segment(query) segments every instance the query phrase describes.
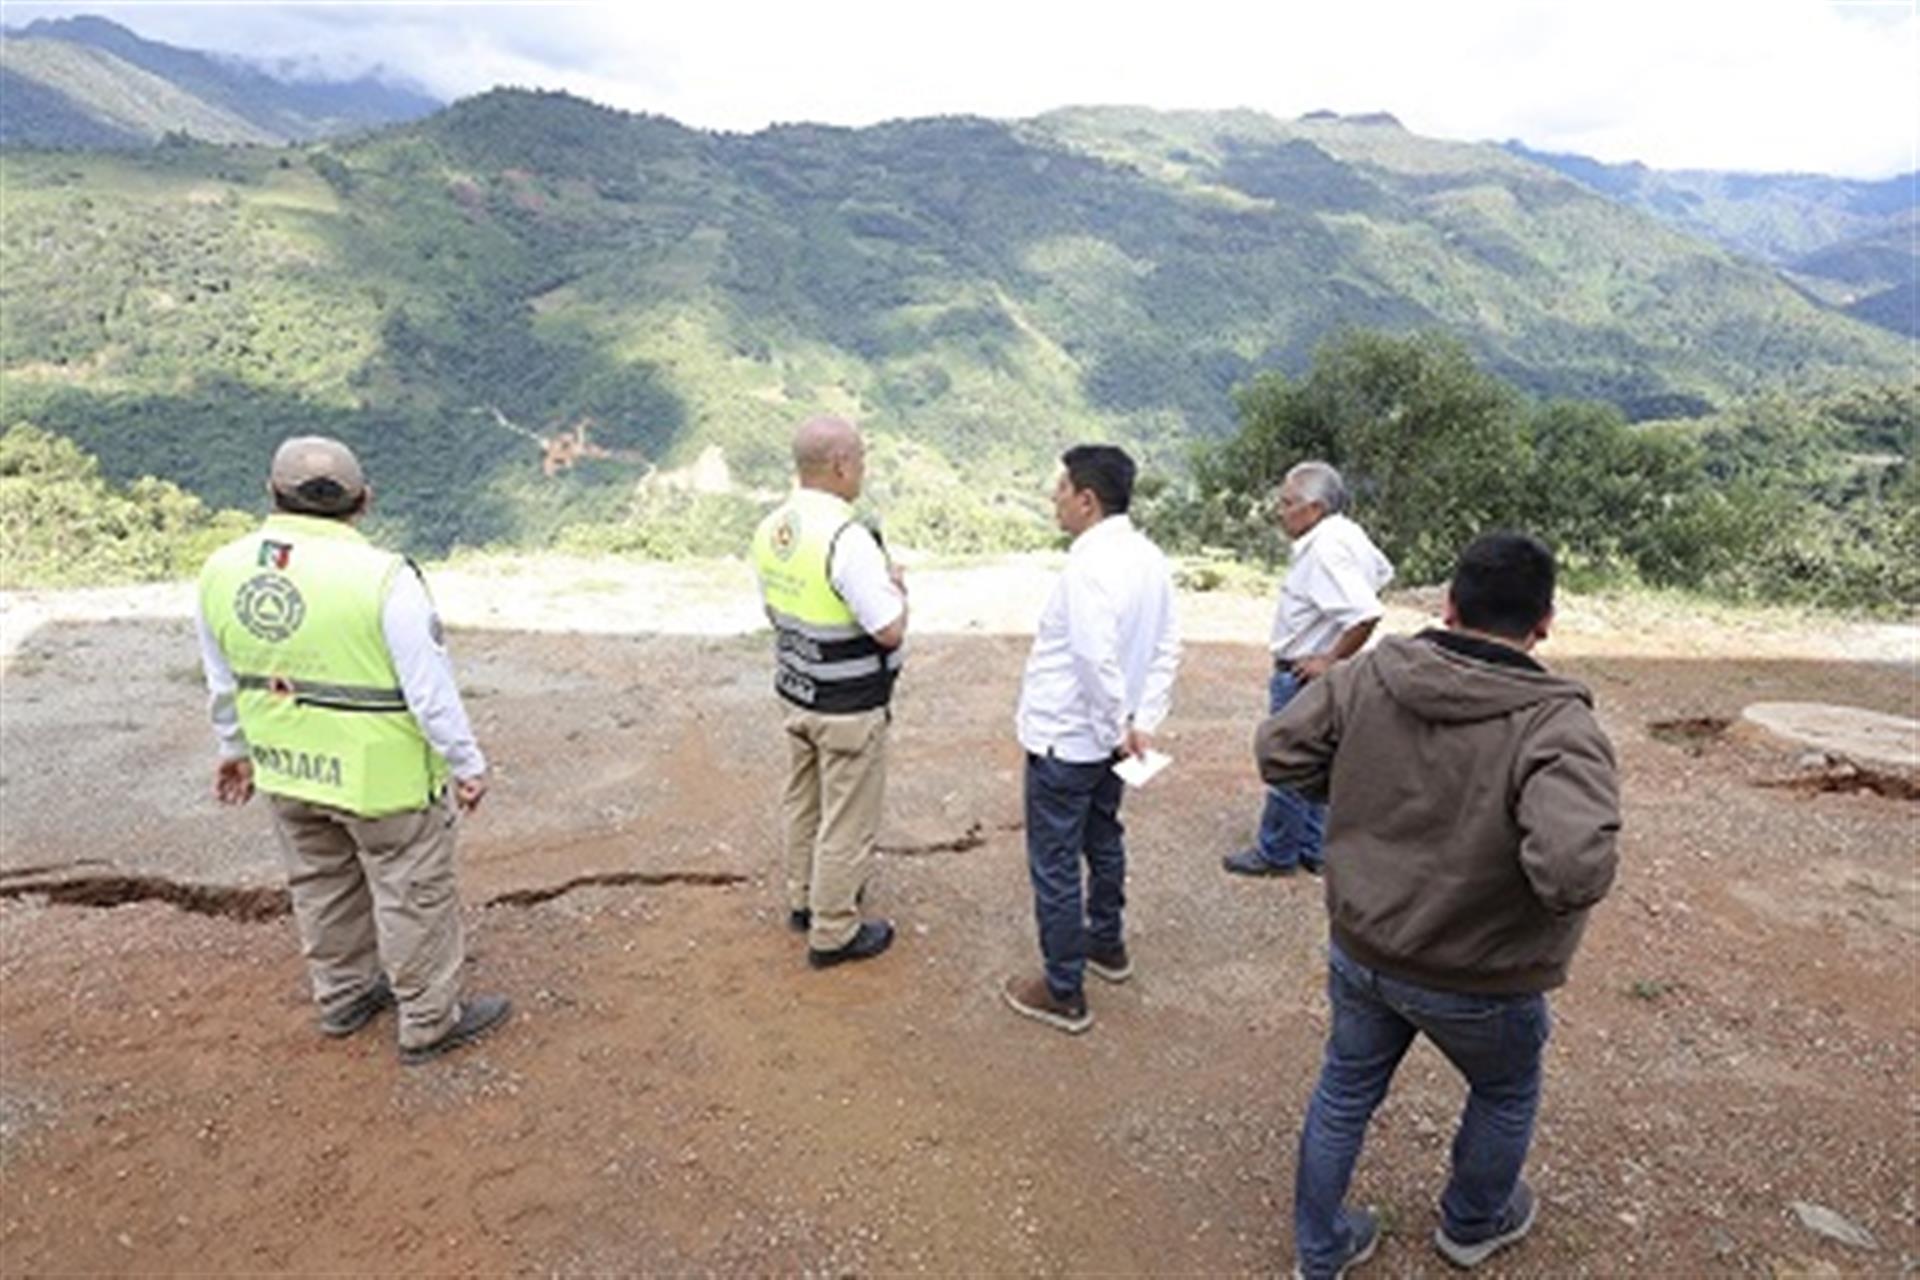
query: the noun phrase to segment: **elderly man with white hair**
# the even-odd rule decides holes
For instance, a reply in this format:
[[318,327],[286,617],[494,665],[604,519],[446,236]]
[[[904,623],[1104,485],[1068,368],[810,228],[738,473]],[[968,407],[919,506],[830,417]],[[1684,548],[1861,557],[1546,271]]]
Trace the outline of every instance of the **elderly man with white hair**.
[[[1323,461],[1303,461],[1289,470],[1276,494],[1277,516],[1292,545],[1290,565],[1281,585],[1269,646],[1274,660],[1269,689],[1269,713],[1278,713],[1307,683],[1324,675],[1332,665],[1359,652],[1366,644],[1383,612],[1378,593],[1392,578],[1393,567],[1357,523],[1344,514],[1349,495],[1339,471]],[[1292,876],[1302,869],[1316,875],[1321,871],[1325,807],[1287,787],[1269,787],[1255,844],[1222,859],[1226,871],[1245,876]]]

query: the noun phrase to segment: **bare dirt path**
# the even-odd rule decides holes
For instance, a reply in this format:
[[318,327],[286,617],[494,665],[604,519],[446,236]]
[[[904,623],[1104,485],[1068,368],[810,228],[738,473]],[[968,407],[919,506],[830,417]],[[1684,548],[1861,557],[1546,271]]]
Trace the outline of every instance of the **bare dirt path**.
[[[514,995],[520,1013],[499,1037],[426,1070],[396,1065],[387,1021],[343,1045],[313,1034],[290,922],[229,897],[97,907],[0,897],[0,1271],[364,1271],[1261,1272],[1288,1263],[1292,1147],[1324,1033],[1323,911],[1311,884],[1232,882],[1216,859],[1247,836],[1259,797],[1246,751],[1261,694],[1261,600],[1194,598],[1167,779],[1130,798],[1133,983],[1092,990],[1097,1026],[1078,1040],[1015,1019],[996,1003],[996,980],[1034,960],[1009,712],[1044,562],[1007,574],[916,577],[919,638],[901,692],[883,863],[872,906],[901,923],[902,940],[884,960],[818,975],[807,969],[775,891],[776,716],[751,608],[722,574],[681,580],[612,568],[437,575],[472,708],[499,767],[499,789],[462,837],[474,985]],[[1917,1257],[1920,898],[1914,801],[1780,786],[1795,762],[1716,729],[1753,700],[1825,700],[1914,715],[1915,672],[1911,632],[1611,615],[1609,604],[1571,602],[1564,637],[1545,656],[1592,683],[1627,772],[1624,871],[1557,1006],[1535,1179],[1547,1206],[1538,1233],[1492,1274],[1902,1273]],[[217,814],[203,797],[208,754],[183,593],[176,587],[128,618],[129,599],[9,597],[0,748],[0,893],[29,879],[143,876],[270,893],[278,881],[264,812]],[[1436,1054],[1412,1056],[1363,1157],[1355,1192],[1387,1210],[1381,1275],[1444,1275],[1426,1240],[1460,1089]],[[1828,1207],[1872,1235],[1872,1250],[1816,1235],[1791,1210],[1796,1201]],[[1417,626],[1419,599],[1389,622]]]

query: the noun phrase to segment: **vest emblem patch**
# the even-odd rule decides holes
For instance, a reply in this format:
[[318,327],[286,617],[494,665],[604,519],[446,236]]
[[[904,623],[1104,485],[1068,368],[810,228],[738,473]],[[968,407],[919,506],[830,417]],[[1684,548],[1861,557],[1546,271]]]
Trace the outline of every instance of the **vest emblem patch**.
[[284,641],[296,632],[304,620],[306,609],[301,593],[290,579],[275,573],[262,573],[251,578],[238,589],[234,604],[235,612],[244,627],[257,638],[272,643]]
[[791,510],[785,511],[772,531],[771,538],[772,549],[777,558],[783,561],[791,558],[797,548],[799,537],[799,523],[797,513]]

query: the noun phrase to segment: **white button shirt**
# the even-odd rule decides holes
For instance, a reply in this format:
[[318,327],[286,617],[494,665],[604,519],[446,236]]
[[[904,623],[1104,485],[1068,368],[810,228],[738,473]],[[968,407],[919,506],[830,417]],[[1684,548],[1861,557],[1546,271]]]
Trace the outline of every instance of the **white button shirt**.
[[1377,594],[1393,577],[1393,567],[1357,524],[1341,514],[1327,515],[1293,543],[1290,566],[1282,582],[1270,639],[1270,650],[1277,659],[1297,659],[1328,651],[1344,632],[1360,622],[1381,617],[1384,611]]
[[1151,733],[1167,716],[1180,652],[1171,572],[1163,553],[1122,514],[1105,518],[1073,540],[1064,569],[1040,618],[1022,682],[1016,718],[1018,739],[1027,751],[1076,763],[1104,762],[1122,745],[1129,725]]
[[905,607],[904,598],[891,579],[887,558],[873,534],[865,525],[853,521],[841,531],[834,545],[830,566],[830,584],[853,613],[860,626],[871,635],[880,632],[897,620]]

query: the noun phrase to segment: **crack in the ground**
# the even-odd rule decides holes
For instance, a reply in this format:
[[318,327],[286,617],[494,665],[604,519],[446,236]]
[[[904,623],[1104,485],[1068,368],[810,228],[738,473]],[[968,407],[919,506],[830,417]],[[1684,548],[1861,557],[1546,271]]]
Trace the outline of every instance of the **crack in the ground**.
[[1753,785],[1762,788],[1814,793],[1848,793],[1871,792],[1897,800],[1920,800],[1920,783],[1903,775],[1864,768],[1847,761],[1838,761],[1812,770],[1791,776],[1757,779]]
[[[291,911],[290,896],[284,887],[238,887],[180,882],[156,876],[114,874],[58,879],[21,880],[0,884],[0,898],[44,897],[50,905],[71,905],[107,909],[144,901],[159,901],[189,912],[256,924],[283,917]],[[497,894],[480,904],[484,907],[537,905],[585,887],[602,886],[687,884],[701,886],[727,886],[747,882],[747,875],[727,872],[679,871],[646,872],[623,871],[580,875],[556,885],[539,886]],[[5,873],[9,880],[35,872],[31,867]]]
[[52,880],[36,880],[0,885],[0,898],[16,898],[42,894],[50,904],[111,908],[143,901],[161,901],[192,913],[256,923],[278,918],[290,912],[290,898],[286,889],[270,887],[238,887],[177,882],[162,877],[122,874],[114,874]]
[[486,908],[505,906],[526,907],[546,902],[582,888],[590,887],[639,885],[652,886],[679,884],[714,887],[734,885],[747,882],[749,877],[743,874],[726,872],[676,871],[651,872],[635,871],[620,871],[589,874],[572,878],[558,885],[527,888],[495,895],[484,902]]
[[[976,819],[962,834],[947,839],[908,844],[891,845],[881,844],[876,846],[877,852],[896,857],[912,857],[943,853],[968,852],[986,843],[990,836],[984,824]],[[993,833],[1010,833],[1024,830],[1025,822],[997,823]]]
[[1705,743],[1719,739],[1731,728],[1732,721],[1724,717],[1710,716],[1690,716],[1650,721],[1646,726],[1651,737],[1660,742],[1688,749],[1694,754],[1698,754]]
[[98,866],[103,867],[111,865],[103,859],[91,858],[80,858],[71,860],[0,869],[0,880],[14,879],[73,869],[86,866]]

